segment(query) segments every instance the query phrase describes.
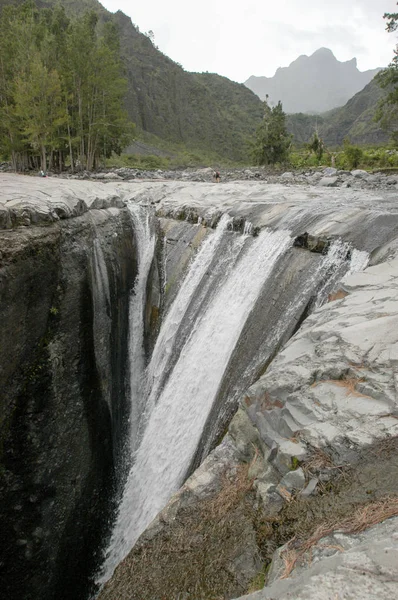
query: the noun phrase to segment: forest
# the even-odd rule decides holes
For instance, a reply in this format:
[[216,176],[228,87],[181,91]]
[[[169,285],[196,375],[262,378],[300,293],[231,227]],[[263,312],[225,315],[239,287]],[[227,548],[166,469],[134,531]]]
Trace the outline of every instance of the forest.
[[0,17],[0,154],[9,159],[15,170],[40,169],[45,173],[50,169],[61,171],[68,167],[71,171],[84,169],[92,170],[113,153],[119,154],[133,138],[135,128],[123,106],[127,85],[120,57],[118,30],[112,22],[100,23],[96,14],[92,10],[77,18],[69,18],[61,5],[39,10],[33,2],[29,1],[19,6],[3,6]]

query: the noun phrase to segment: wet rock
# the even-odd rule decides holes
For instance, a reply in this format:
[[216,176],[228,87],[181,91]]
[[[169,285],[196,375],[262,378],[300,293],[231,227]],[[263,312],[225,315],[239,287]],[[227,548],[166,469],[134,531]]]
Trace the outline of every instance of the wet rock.
[[[114,208],[87,211],[89,195],[97,185],[87,182],[53,181],[4,175],[2,192],[8,218],[13,220],[13,229],[2,230],[0,238],[0,260],[2,342],[0,346],[0,405],[1,411],[0,444],[3,450],[0,461],[0,526],[2,533],[0,541],[2,594],[9,598],[23,598],[88,597],[88,574],[96,565],[96,556],[106,527],[113,473],[113,452],[120,452],[116,441],[123,430],[117,427],[118,416],[124,412],[129,296],[136,274],[135,248],[131,221],[127,211]],[[101,285],[108,283],[108,296],[102,297],[96,286],[99,267],[101,271]],[[70,190],[77,189],[71,183],[80,185],[87,202],[82,205]],[[53,213],[54,207],[65,210],[65,219]],[[102,196],[99,190],[90,196],[91,203]],[[101,268],[95,261],[96,251],[101,252]],[[112,431],[110,416],[111,411],[116,420]]]
[[323,254],[326,253],[330,245],[330,240],[311,235],[306,232],[294,239],[294,246],[297,247],[306,249],[312,252],[319,253]]

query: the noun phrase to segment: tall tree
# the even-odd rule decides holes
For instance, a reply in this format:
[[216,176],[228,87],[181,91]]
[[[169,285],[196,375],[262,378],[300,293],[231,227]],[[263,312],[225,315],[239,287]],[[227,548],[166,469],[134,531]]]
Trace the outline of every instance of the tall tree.
[[[382,88],[386,89],[387,93],[386,97],[380,102],[375,119],[380,122],[381,126],[390,131],[395,142],[398,142],[398,46],[395,47],[393,58],[388,68],[380,72],[376,77],[379,84]],[[398,13],[385,13],[383,18],[387,20],[386,31],[393,32],[398,29]]]
[[16,78],[15,87],[15,114],[20,120],[21,133],[34,150],[39,150],[42,170],[47,171],[47,155],[48,149],[53,150],[58,144],[57,134],[60,126],[66,122],[66,113],[62,102],[60,81],[57,71],[48,69],[43,63],[37,51],[30,58],[28,68]]
[[39,10],[33,1],[29,1],[22,5],[3,8],[0,14],[0,153],[12,158],[15,168],[26,165],[40,157],[41,169],[46,170],[49,161],[61,168],[68,154],[71,168],[77,163],[83,168],[92,169],[99,161],[115,152],[119,153],[132,139],[134,128],[128,119],[124,104],[126,81],[123,76],[117,28],[111,24],[99,26],[97,15],[92,11],[75,20],[69,20],[61,6]]
[[264,165],[279,163],[286,161],[288,157],[292,136],[287,133],[286,124],[286,117],[280,100],[277,105],[271,108],[266,99],[264,102],[264,114],[263,119],[256,131],[253,146],[253,156],[257,164]]

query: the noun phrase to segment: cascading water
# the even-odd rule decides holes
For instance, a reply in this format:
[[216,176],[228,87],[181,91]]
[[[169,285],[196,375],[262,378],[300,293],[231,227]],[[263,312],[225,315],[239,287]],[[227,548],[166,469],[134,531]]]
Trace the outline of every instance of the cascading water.
[[[180,327],[190,302],[212,261],[219,249],[226,231],[231,220],[228,215],[223,215],[215,233],[207,237],[203,243],[183,282],[178,294],[169,310],[158,337],[152,356],[147,375],[147,390],[151,398],[156,398],[158,390],[164,379],[167,362],[171,354],[177,333]],[[150,401],[147,413],[153,407]]]
[[[96,237],[93,241],[93,253],[91,259],[92,282],[93,315],[94,349],[96,361],[96,366],[100,375],[101,384],[105,389],[109,384],[107,375],[110,361],[110,352],[107,342],[109,338],[111,330],[111,321],[110,316],[111,302],[110,289],[107,269],[104,254],[100,240]],[[109,395],[104,388],[104,397],[109,399]]]
[[[201,436],[203,428],[228,362],[248,316],[266,280],[278,259],[293,244],[289,232],[263,230],[257,238],[226,233],[229,217],[225,217],[192,265],[186,282],[182,287],[170,312],[173,316],[167,319],[161,336],[166,342],[175,340],[180,314],[184,314],[203,277],[207,279],[206,270],[213,260],[221,262],[220,277],[212,279],[212,286],[205,285],[199,310],[194,310],[195,319],[190,324],[190,331],[164,387],[157,384],[156,373],[167,366],[168,357],[172,356],[171,349],[163,353],[160,349],[154,352],[149,372],[153,377],[158,395],[151,403],[152,409],[127,482],[105,565],[104,580],[108,579],[117,563],[129,552],[138,537],[183,482]],[[227,235],[229,239],[229,258],[219,251],[221,241]],[[226,269],[227,263],[235,267]]]
[[144,338],[144,316],[146,297],[146,289],[149,272],[153,261],[156,241],[154,232],[151,226],[151,217],[147,208],[137,204],[129,203],[128,208],[133,222],[137,249],[138,267],[138,273],[130,299],[129,308],[129,336],[128,340],[129,348],[130,398],[130,418],[129,453],[134,452],[139,439],[138,435],[142,418],[145,412],[145,396],[143,392],[145,367]]
[[[132,412],[133,421],[131,449],[134,455],[100,581],[105,582],[112,574],[115,567],[131,549],[139,536],[185,480],[200,442],[203,431],[223,382],[226,371],[251,314],[261,295],[267,295],[272,273],[292,245],[291,232],[263,230],[257,238],[252,238],[247,227],[242,235],[231,233],[231,218],[227,214],[222,217],[216,230],[207,236],[191,265],[163,322],[143,384],[144,360],[142,345],[143,325],[137,322],[142,319],[146,281],[153,255],[155,243],[142,207],[131,206],[136,232],[142,239],[142,255],[139,251],[140,272],[131,306],[130,360],[132,367],[131,389],[136,398]],[[349,266],[347,257],[351,251],[351,270],[358,270],[366,261],[365,252],[358,256],[346,243],[336,240],[326,256],[318,257],[317,267],[306,275],[295,299],[270,327],[257,347],[251,350],[240,368],[241,383],[232,390],[231,396],[238,397],[246,383],[250,385],[259,369],[292,328],[313,294],[319,291],[319,304],[323,301],[334,281],[343,276]],[[150,248],[147,253],[144,249],[148,243]],[[134,443],[138,438],[140,442],[137,448]]]
[[[323,282],[318,292],[315,307],[321,306],[326,300],[328,295],[333,288],[343,277],[365,268],[369,258],[367,253],[353,249],[350,244],[337,238],[331,245],[328,252],[323,258],[320,268],[320,272],[323,271]],[[349,255],[351,260],[346,260]]]

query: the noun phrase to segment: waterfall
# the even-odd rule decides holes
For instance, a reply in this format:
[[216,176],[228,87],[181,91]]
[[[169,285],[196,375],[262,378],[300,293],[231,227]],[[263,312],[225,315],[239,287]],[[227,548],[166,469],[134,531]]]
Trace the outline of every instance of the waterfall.
[[155,234],[151,227],[151,217],[148,209],[137,204],[129,203],[128,207],[133,223],[137,250],[138,272],[129,303],[129,333],[128,340],[130,409],[129,453],[133,453],[138,441],[138,437],[141,421],[145,412],[144,376],[145,370],[144,333],[144,316],[146,300],[146,290],[148,277],[154,256],[155,246]]
[[[108,579],[116,566],[131,549],[138,537],[183,482],[200,440],[203,428],[215,398],[226,367],[248,317],[264,284],[278,260],[293,243],[288,231],[262,231],[258,237],[240,236],[227,232],[229,217],[224,217],[204,245],[193,263],[162,328],[159,341],[148,370],[155,391],[150,393],[152,408],[127,481],[116,524],[105,564],[103,581]],[[182,318],[189,311],[189,333],[183,332],[183,346],[175,356],[171,348],[181,341],[176,334]],[[170,359],[173,363],[167,381],[160,383],[159,377]],[[212,271],[218,274],[212,279],[208,270],[213,262]],[[164,351],[164,344],[169,344],[168,351]]]
[[191,300],[209,267],[214,257],[218,253],[229,224],[231,223],[231,218],[227,215],[223,215],[215,233],[209,235],[202,244],[179,290],[178,294],[169,310],[158,337],[152,356],[147,375],[147,389],[150,394],[149,406],[147,408],[148,413],[152,407],[151,399],[155,398],[165,376],[166,366],[173,348],[177,333],[188,309]]
[[[273,284],[275,277],[284,277],[284,270],[291,259],[292,236],[289,230],[272,231],[265,229],[255,239],[250,235],[251,225],[246,225],[242,236],[232,232],[232,219],[227,215],[223,215],[216,229],[208,234],[190,265],[173,302],[164,318],[150,362],[146,369],[143,351],[143,317],[146,283],[154,251],[155,241],[144,209],[132,204],[130,208],[138,241],[139,272],[130,308],[130,349],[132,408],[131,450],[133,458],[101,576],[100,584],[109,579],[118,563],[127,555],[140,535],[185,480],[196,454],[209,418],[217,407],[217,398],[235,366],[239,365],[224,398],[234,401],[253,380],[281,342],[290,335],[310,300],[317,296],[316,306],[324,301],[332,285],[343,277],[346,272],[358,270],[366,264],[367,255],[354,250],[350,245],[340,240],[334,241],[325,256],[308,255],[308,268],[292,296],[284,298],[283,307],[275,306]],[[271,314],[267,332],[260,329],[265,323],[264,309]],[[257,329],[255,339],[248,335],[253,329]],[[204,447],[208,452],[210,442],[204,442]]]
[[[324,257],[319,267],[319,272],[322,276],[323,280],[317,294],[317,299],[315,305],[316,308],[321,306],[327,299],[328,295],[336,284],[341,281],[343,277],[347,277],[353,273],[361,270],[366,267],[369,257],[366,252],[352,249],[352,245],[339,239],[336,239],[331,245],[327,253]],[[350,256],[349,260],[346,259]]]
[[93,314],[94,351],[97,369],[100,377],[101,386],[105,397],[109,403],[108,385],[109,387],[108,374],[110,359],[110,350],[109,346],[111,331],[111,321],[110,317],[111,305],[111,299],[108,273],[103,250],[99,239],[96,236],[93,241],[93,252],[91,258],[92,286]]

